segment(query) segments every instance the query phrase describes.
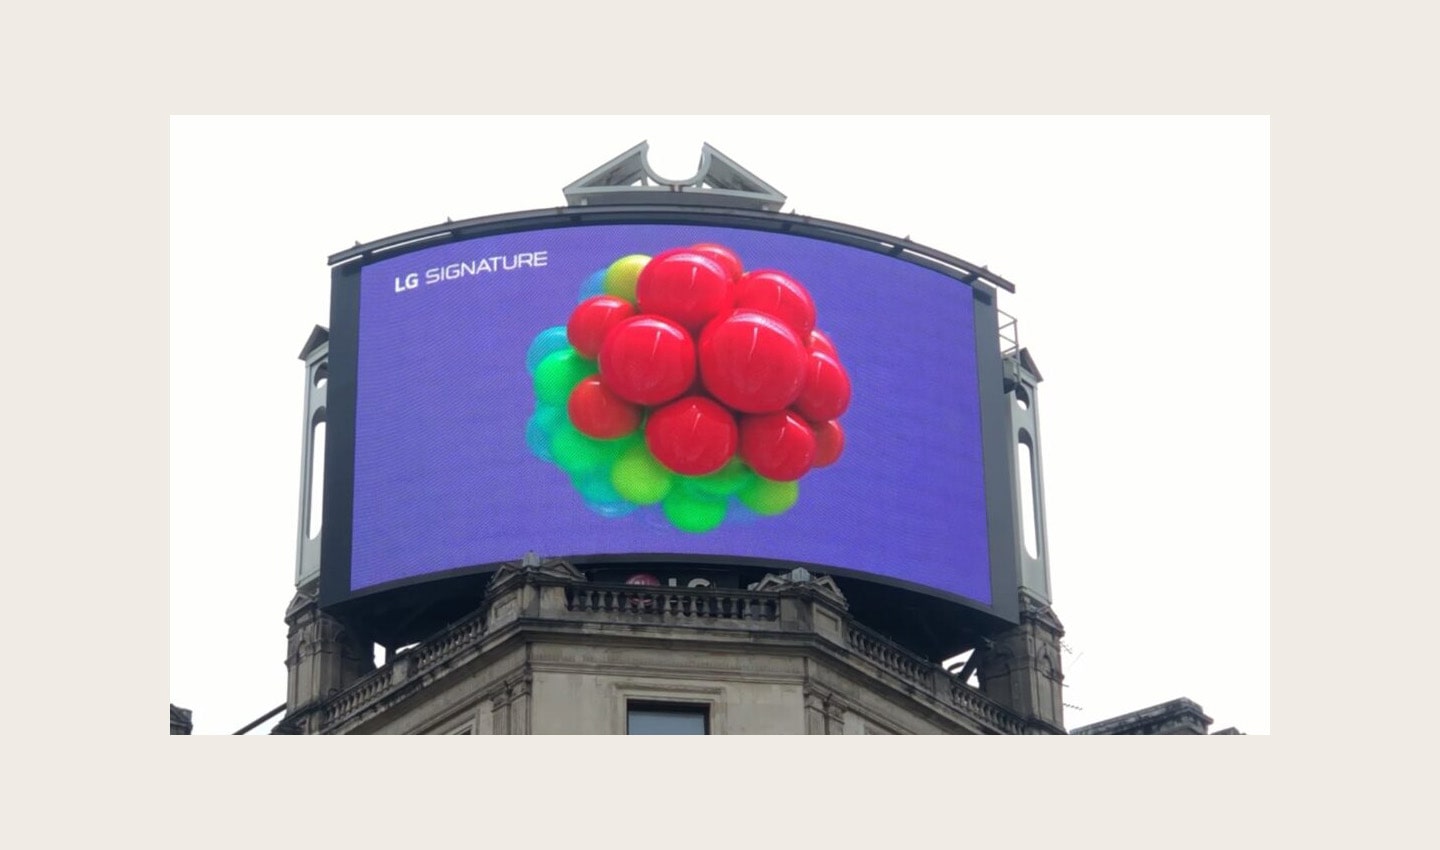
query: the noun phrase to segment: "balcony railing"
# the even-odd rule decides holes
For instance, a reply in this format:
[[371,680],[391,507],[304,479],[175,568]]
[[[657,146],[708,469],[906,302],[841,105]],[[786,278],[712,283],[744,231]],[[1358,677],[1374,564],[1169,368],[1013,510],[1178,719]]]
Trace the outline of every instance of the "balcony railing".
[[417,646],[411,651],[415,658],[418,672],[424,672],[452,657],[461,650],[478,642],[484,636],[486,624],[484,616],[476,615],[466,619],[438,637]]
[[[781,619],[784,590],[747,591],[710,588],[661,589],[627,585],[605,585],[576,582],[564,584],[564,614],[552,607],[548,616],[600,616],[657,625],[707,622],[745,624],[775,623]],[[865,626],[846,618],[843,641],[851,652],[930,697],[947,704],[986,727],[1004,734],[1022,734],[1027,730],[1024,721],[928,659],[914,653]],[[418,681],[418,677],[485,641],[488,607],[465,618],[430,640],[421,643],[334,696],[323,709],[320,732],[332,731],[383,699]]]
[[779,617],[779,597],[773,592],[737,591],[720,589],[644,590],[637,586],[572,585],[566,587],[566,610],[582,613],[606,613],[644,615],[670,620],[709,619],[731,620],[774,621]]
[[930,688],[933,671],[940,668],[927,660],[906,650],[875,632],[852,621],[846,629],[847,644],[855,651],[887,671],[903,679]]
[[387,664],[368,674],[332,698],[325,708],[321,729],[326,728],[353,715],[377,700],[392,688],[393,664]]
[[480,611],[466,617],[430,640],[418,644],[389,663],[368,674],[332,698],[325,708],[321,729],[327,729],[352,716],[400,687],[404,682],[395,682],[397,665],[414,663],[412,675],[429,670],[453,657],[466,648],[480,642],[485,632],[485,611]]

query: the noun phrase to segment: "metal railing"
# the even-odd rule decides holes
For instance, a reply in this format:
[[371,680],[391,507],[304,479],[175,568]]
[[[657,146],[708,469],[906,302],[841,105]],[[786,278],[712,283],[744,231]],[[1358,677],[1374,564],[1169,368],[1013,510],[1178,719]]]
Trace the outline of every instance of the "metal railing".
[[1018,320],[1014,317],[997,309],[999,324],[998,334],[1001,357],[1009,356],[1019,351],[1018,326]]

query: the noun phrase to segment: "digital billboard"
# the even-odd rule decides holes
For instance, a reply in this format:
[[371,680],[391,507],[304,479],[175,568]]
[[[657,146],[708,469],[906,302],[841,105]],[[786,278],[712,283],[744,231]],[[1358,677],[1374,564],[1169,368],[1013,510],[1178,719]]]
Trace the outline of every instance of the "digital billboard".
[[997,613],[1013,593],[1013,530],[993,300],[944,270],[846,242],[742,226],[631,220],[514,229],[373,256],[336,270],[332,299],[330,415],[322,602],[340,601],[436,577],[486,571],[530,551],[580,564],[662,561],[798,566],[913,589]]

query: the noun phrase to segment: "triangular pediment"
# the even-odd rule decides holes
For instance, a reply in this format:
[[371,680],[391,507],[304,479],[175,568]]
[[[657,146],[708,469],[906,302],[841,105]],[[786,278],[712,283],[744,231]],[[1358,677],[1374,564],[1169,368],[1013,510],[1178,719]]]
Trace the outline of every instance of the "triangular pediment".
[[298,359],[305,360],[319,347],[328,342],[329,335],[328,329],[322,326],[316,325],[309,336],[300,353]]
[[488,584],[488,592],[493,593],[527,577],[541,577],[561,580],[567,582],[584,582],[588,580],[583,572],[568,562],[560,559],[544,559],[529,551],[521,560],[502,563],[492,576]]
[[787,573],[767,574],[758,582],[747,586],[752,590],[769,591],[790,589],[800,587],[808,587],[830,597],[848,609],[848,602],[842,592],[831,577],[823,575],[816,575],[803,568],[796,568]]
[[1043,380],[1043,378],[1032,356],[1027,348],[1021,348],[1018,353],[1019,362],[1022,367],[1033,376],[1037,384]]

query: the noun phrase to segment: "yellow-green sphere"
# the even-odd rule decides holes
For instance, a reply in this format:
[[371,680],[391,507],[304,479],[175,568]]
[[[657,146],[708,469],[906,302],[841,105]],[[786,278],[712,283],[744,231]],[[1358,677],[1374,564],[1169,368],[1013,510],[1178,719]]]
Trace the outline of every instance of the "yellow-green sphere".
[[736,493],[739,500],[757,514],[764,516],[778,515],[790,509],[798,500],[798,482],[794,481],[783,482],[770,480],[757,475]]
[[622,257],[613,262],[605,271],[603,282],[603,290],[606,294],[622,298],[632,303],[636,303],[636,287],[639,274],[651,258],[647,255],[635,254]]
[[639,505],[647,505],[659,502],[669,493],[674,483],[674,474],[653,457],[644,442],[638,442],[619,456],[611,470],[611,481],[617,493],[628,502]]

